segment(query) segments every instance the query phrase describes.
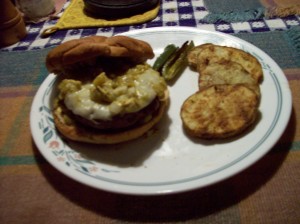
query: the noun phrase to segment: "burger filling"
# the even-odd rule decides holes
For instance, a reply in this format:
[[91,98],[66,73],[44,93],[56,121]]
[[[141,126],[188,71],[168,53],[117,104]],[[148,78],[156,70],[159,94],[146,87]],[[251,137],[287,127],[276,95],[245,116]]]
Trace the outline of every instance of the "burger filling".
[[150,119],[152,114],[158,110],[160,101],[164,96],[167,87],[165,82],[158,72],[154,71],[147,63],[130,68],[122,75],[107,74],[103,71],[91,81],[87,82],[71,79],[65,79],[58,85],[59,95],[58,99],[63,102],[65,107],[72,112],[76,120],[86,125],[101,129],[109,129],[126,128],[142,121],[145,122]]

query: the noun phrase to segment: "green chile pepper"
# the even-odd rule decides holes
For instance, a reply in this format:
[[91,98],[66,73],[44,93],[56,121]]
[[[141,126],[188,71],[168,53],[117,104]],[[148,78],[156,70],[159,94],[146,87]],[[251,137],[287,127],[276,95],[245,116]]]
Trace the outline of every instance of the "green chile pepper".
[[189,42],[187,41],[170,57],[169,58],[162,67],[161,72],[162,75],[166,81],[168,81],[172,79],[181,73],[186,68],[188,64],[187,57],[188,53],[194,46],[194,45],[193,41]]
[[154,63],[153,68],[155,70],[160,72],[163,66],[172,54],[174,54],[178,48],[178,46],[177,48],[174,44],[170,44],[166,46],[162,54],[158,57]]

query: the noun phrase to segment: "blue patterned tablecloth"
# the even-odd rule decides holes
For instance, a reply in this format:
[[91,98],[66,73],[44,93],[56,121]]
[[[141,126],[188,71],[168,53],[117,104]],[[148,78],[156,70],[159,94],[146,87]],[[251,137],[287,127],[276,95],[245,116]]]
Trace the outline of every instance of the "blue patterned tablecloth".
[[[149,22],[137,25],[128,26],[91,28],[63,30],[59,31],[47,38],[41,38],[41,34],[43,30],[52,26],[59,20],[56,19],[47,21],[36,24],[28,24],[27,27],[28,35],[18,43],[8,47],[0,49],[3,51],[20,51],[41,49],[57,45],[68,39],[80,38],[85,36],[98,35],[110,36],[127,31],[152,27],[171,26],[181,26],[196,27],[200,29],[223,32],[232,34],[235,33],[242,33],[263,32],[288,29],[293,26],[300,26],[300,16],[291,16],[283,18],[264,19],[266,18],[244,22],[239,22],[231,23],[220,21],[212,24],[205,22],[204,17],[210,13],[205,6],[204,0],[161,0],[161,7],[158,16],[153,20]],[[65,4],[63,11],[68,6],[69,2]]]

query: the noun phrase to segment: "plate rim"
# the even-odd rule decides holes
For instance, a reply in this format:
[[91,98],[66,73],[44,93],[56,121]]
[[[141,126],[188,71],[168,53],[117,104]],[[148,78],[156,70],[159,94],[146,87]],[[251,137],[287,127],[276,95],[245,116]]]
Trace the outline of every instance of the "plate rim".
[[[207,33],[211,35],[221,35],[222,37],[232,39],[247,45],[252,46],[262,54],[263,56],[268,58],[277,68],[282,73],[280,77],[274,74],[276,78],[279,78],[287,84],[284,93],[289,96],[289,97],[282,102],[282,104],[286,104],[285,111],[285,116],[281,116],[281,122],[285,126],[279,130],[277,130],[276,137],[277,140],[272,142],[268,144],[268,149],[260,150],[260,153],[255,158],[248,160],[248,164],[244,165],[240,168],[233,171],[226,175],[221,178],[217,178],[199,186],[195,186],[187,188],[178,188],[174,189],[166,188],[162,190],[153,189],[153,190],[146,189],[138,191],[135,189],[130,190],[131,186],[121,189],[112,187],[110,188],[99,186],[98,181],[92,181],[87,183],[84,178],[82,179],[74,177],[71,173],[64,170],[58,165],[53,162],[46,154],[39,143],[33,121],[34,119],[34,107],[37,103],[38,98],[38,94],[40,94],[48,79],[51,79],[51,74],[45,79],[39,88],[34,98],[31,109],[30,114],[30,126],[34,141],[38,149],[41,153],[46,159],[49,163],[61,172],[73,179],[83,184],[88,185],[95,188],[112,192],[117,193],[129,194],[138,195],[154,195],[161,194],[176,193],[203,187],[216,183],[228,178],[241,172],[253,164],[264,156],[276,143],[285,130],[291,115],[292,107],[292,98],[290,89],[286,77],[282,76],[283,72],[276,62],[268,55],[260,49],[254,45],[246,41],[236,37],[216,31],[201,30],[196,28],[186,27],[157,27],[153,28],[149,28],[131,31],[123,33],[117,35],[125,35],[135,37],[133,36],[143,34],[145,35],[150,32],[156,31],[157,32],[191,32],[195,34],[200,34]],[[253,157],[253,152],[249,152]],[[178,185],[178,183],[176,183],[171,186]],[[281,84],[280,89],[284,88]],[[197,181],[197,177],[196,179],[191,181]],[[169,187],[169,184],[164,185]],[[239,163],[234,165],[240,165]],[[180,186],[183,183],[179,183]],[[258,153],[257,151],[254,153]]]

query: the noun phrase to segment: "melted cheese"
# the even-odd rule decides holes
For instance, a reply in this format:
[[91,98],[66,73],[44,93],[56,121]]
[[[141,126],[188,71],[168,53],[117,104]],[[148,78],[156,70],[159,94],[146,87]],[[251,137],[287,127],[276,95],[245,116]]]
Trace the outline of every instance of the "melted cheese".
[[64,100],[65,106],[75,114],[91,120],[95,119],[108,120],[112,119],[113,116],[125,113],[130,113],[138,111],[150,104],[156,97],[163,97],[167,87],[165,82],[158,72],[155,71],[148,66],[144,65],[138,65],[137,67],[128,70],[124,75],[113,78],[108,78],[105,73],[101,73],[92,83],[83,84],[79,81],[67,79],[62,81],[59,87],[60,93],[60,98]]

